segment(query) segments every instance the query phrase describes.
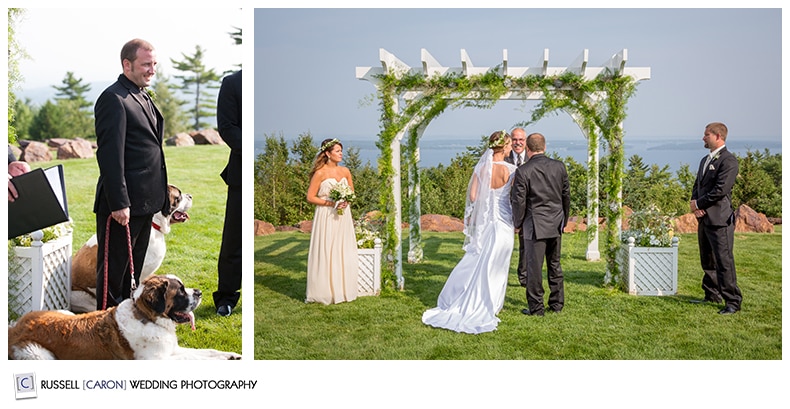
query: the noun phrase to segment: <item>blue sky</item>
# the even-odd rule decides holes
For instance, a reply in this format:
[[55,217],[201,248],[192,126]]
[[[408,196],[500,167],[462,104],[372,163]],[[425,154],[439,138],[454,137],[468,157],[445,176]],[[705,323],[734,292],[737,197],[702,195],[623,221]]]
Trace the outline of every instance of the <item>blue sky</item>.
[[[568,66],[587,48],[589,52],[589,66],[600,66],[621,49],[628,49],[628,67],[651,67],[651,79],[641,82],[629,103],[625,125],[626,138],[665,139],[701,138],[705,124],[720,120],[729,126],[731,139],[778,140],[781,136],[781,9],[256,9],[254,42],[255,92],[255,137],[281,132],[289,139],[309,130],[315,138],[334,137],[353,139],[375,138],[379,131],[377,103],[362,103],[376,93],[373,84],[355,78],[355,66],[379,66],[379,48],[384,48],[411,66],[420,66],[420,48],[426,48],[443,66],[460,67],[460,50],[465,48],[475,66],[494,66],[502,62],[503,49],[507,49],[510,66],[535,66],[548,47],[550,66]],[[423,138],[476,137],[527,119],[534,102],[502,101],[493,110],[465,109],[445,112],[426,129]],[[543,119],[531,129],[559,139],[582,138],[580,130],[565,113]]]

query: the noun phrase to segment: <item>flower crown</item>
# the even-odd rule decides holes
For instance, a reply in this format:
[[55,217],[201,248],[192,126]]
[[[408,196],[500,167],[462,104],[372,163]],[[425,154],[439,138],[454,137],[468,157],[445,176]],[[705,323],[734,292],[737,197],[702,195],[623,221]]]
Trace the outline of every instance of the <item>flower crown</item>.
[[337,139],[335,138],[328,141],[321,145],[319,152],[323,152],[335,144],[339,143],[340,141]]
[[502,130],[500,136],[496,140],[492,141],[489,142],[488,147],[491,148],[495,148],[504,146],[506,142],[507,132],[504,130]]

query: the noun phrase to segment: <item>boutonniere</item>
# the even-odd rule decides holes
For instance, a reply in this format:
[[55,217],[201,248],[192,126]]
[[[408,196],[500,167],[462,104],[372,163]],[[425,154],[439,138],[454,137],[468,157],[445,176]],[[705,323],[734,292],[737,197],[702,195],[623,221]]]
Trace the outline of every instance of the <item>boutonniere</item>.
[[145,88],[145,92],[147,93],[151,100],[155,102],[156,100],[156,95],[155,91],[150,88]]
[[711,162],[715,161],[716,160],[720,157],[720,152],[717,152],[711,160]]

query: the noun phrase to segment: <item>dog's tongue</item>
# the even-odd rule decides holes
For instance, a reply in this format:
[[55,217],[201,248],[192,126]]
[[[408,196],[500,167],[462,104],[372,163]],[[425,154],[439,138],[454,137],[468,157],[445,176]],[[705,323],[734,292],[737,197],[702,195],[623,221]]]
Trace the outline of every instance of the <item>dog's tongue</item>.
[[195,320],[195,317],[193,312],[189,312],[189,315],[192,332],[196,330]]
[[190,218],[189,217],[188,213],[184,212],[177,211],[175,212],[174,212],[172,217],[178,222],[183,222]]

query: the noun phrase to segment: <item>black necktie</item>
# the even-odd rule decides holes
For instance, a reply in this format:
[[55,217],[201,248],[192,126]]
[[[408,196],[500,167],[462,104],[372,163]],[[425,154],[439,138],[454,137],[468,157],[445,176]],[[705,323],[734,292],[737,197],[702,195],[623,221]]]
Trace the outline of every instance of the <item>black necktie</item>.
[[521,166],[523,162],[522,163],[522,158],[520,154],[516,154],[517,158],[517,166]]
[[141,90],[141,95],[142,93],[143,98],[146,102],[148,112],[155,127],[156,127],[157,123],[157,120],[154,107],[149,95],[148,94],[145,90]]

